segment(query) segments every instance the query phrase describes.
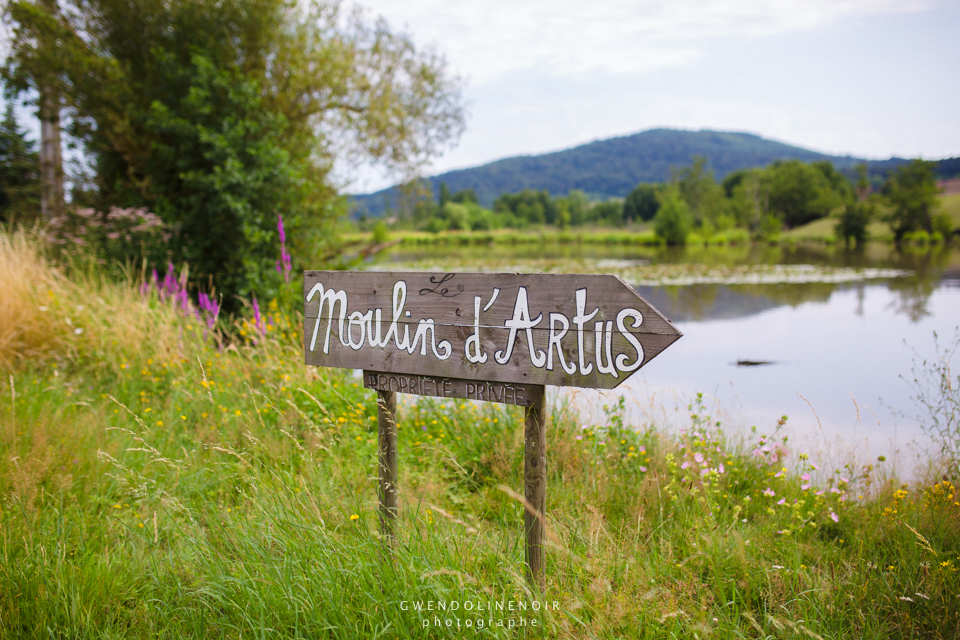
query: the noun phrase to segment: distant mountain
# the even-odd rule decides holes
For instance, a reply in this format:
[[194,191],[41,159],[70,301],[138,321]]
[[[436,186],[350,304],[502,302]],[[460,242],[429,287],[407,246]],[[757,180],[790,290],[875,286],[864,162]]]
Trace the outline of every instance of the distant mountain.
[[[582,190],[595,199],[625,196],[639,182],[661,182],[669,179],[673,170],[690,164],[694,156],[704,156],[718,180],[737,170],[768,165],[776,160],[797,159],[807,162],[829,159],[838,169],[849,172],[864,159],[847,156],[832,156],[770,140],[749,133],[653,129],[632,135],[596,141],[569,149],[540,155],[507,158],[477,167],[452,171],[424,179],[436,194],[441,182],[445,182],[453,193],[463,189],[475,189],[481,204],[489,207],[501,193],[513,193],[526,189],[546,190],[555,196],[564,195],[573,189]],[[396,186],[378,192],[354,197],[354,212],[380,216],[388,202],[394,207],[398,194]],[[906,160],[899,158],[868,162],[870,174],[883,174]],[[941,161],[942,173],[960,173],[960,158]]]

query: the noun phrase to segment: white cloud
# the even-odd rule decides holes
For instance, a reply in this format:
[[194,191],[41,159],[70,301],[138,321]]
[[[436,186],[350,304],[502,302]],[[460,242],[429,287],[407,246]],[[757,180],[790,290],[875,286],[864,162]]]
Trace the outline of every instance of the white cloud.
[[605,0],[585,3],[581,0],[459,0],[366,0],[364,4],[374,13],[383,15],[394,29],[409,31],[420,44],[436,44],[458,72],[465,74],[474,86],[493,82],[514,71],[533,70],[559,77],[582,77],[593,73],[630,74],[695,62],[707,41],[722,38],[750,38],[815,28],[840,21],[873,15],[922,11],[938,3],[934,0],[759,0]]

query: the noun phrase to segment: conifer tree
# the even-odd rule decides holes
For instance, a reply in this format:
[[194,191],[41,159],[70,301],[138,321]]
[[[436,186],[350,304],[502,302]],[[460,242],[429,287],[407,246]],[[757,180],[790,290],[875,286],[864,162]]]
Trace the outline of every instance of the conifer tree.
[[5,116],[0,126],[0,221],[7,223],[11,221],[27,222],[36,218],[40,210],[40,192],[39,155],[32,140],[28,139],[26,132],[21,130],[16,118],[12,102],[8,102]]

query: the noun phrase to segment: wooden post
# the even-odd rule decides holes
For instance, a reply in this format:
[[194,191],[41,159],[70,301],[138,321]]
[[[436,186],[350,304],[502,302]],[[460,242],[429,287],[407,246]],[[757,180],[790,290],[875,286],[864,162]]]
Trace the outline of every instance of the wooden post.
[[394,534],[394,523],[397,513],[397,393],[393,391],[377,391],[379,442],[379,512],[381,532],[384,536],[392,538]]
[[532,514],[529,508],[525,509],[526,556],[528,577],[531,583],[543,591],[545,584],[544,559],[543,549],[545,525],[546,451],[544,415],[545,411],[545,388],[541,385],[537,390],[537,395],[532,404],[526,408],[524,439],[524,475],[525,497],[527,504],[537,512]]

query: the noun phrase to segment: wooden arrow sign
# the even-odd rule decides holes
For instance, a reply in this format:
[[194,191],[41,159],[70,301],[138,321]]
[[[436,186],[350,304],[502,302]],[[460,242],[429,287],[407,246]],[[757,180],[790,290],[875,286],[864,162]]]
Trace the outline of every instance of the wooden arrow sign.
[[[305,364],[401,374],[514,384],[614,388],[683,335],[669,321],[622,280],[614,275],[305,271]],[[388,390],[418,393],[399,388]]]

